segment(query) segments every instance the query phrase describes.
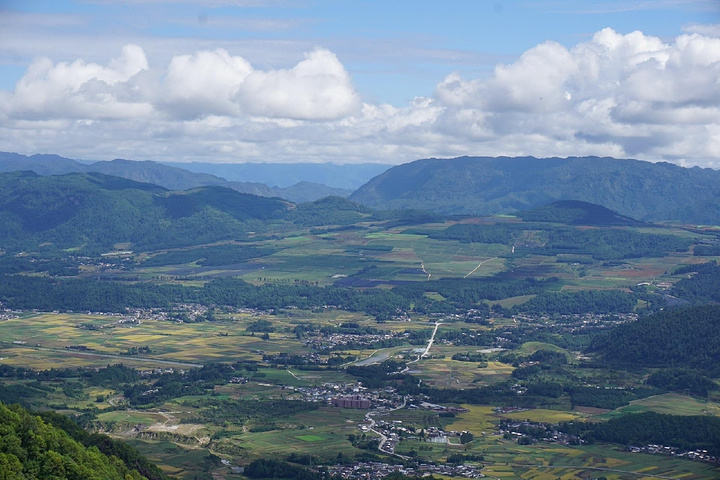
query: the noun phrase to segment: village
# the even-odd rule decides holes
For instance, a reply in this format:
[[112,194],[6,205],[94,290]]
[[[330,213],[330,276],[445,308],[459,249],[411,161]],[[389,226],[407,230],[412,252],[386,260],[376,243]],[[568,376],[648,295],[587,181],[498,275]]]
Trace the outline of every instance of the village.
[[451,477],[480,478],[486,476],[480,472],[481,466],[463,465],[440,465],[421,463],[414,467],[408,467],[398,464],[390,464],[378,462],[355,462],[349,465],[337,465],[328,467],[328,473],[334,476],[337,475],[345,479],[356,480],[378,480],[396,472],[412,477],[416,476],[435,475],[441,475]]
[[708,454],[708,450],[684,450],[674,447],[652,444],[641,446],[627,446],[625,450],[634,453],[644,453],[666,455],[698,461],[718,465],[720,465],[720,457]]

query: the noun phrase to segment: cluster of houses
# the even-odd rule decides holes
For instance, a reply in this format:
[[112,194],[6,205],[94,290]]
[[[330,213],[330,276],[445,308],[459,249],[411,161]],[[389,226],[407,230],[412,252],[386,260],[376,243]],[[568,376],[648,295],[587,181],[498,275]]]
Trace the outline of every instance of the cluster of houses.
[[530,444],[539,442],[566,445],[580,445],[585,442],[578,436],[557,431],[552,424],[527,421],[505,419],[500,422],[499,431],[505,438],[512,439],[522,444]]
[[439,465],[422,463],[415,467],[405,467],[402,465],[393,465],[377,462],[357,462],[347,465],[337,465],[328,467],[328,473],[333,476],[339,476],[345,479],[354,480],[379,480],[392,473],[397,472],[412,477],[420,477],[428,475],[440,475],[451,477],[480,478],[485,476],[480,472],[481,466],[461,465]]
[[331,402],[332,406],[337,407],[343,408],[362,409],[369,409],[371,405],[371,401],[369,398],[359,395],[348,395],[346,396],[341,396],[332,398]]
[[659,454],[666,455],[714,464],[716,465],[720,465],[720,457],[709,454],[707,450],[702,449],[687,451],[674,447],[653,444],[649,444],[644,446],[630,446],[626,447],[626,451],[637,453]]
[[352,346],[371,346],[383,342],[405,337],[410,334],[402,332],[386,332],[388,333],[370,334],[355,334],[339,333],[323,334],[308,336],[303,339],[303,344],[308,347],[320,351],[325,351]]
[[[7,320],[15,319],[19,318],[18,312],[14,312],[14,311],[7,309],[3,309],[5,310],[0,311],[0,321]],[[2,306],[2,302],[0,302],[0,307]]]
[[300,395],[302,400],[310,402],[321,403],[325,403],[340,408],[368,409],[374,406],[380,409],[384,408],[388,409],[402,403],[402,397],[395,393],[394,389],[369,390],[355,383],[339,383],[327,382],[319,386],[305,387],[293,387],[294,392]]
[[[389,421],[378,420],[374,427],[375,431],[385,436],[387,440],[383,446],[383,450],[389,453],[393,453],[395,447],[402,437],[411,440],[423,440],[432,443],[444,444],[451,443],[449,438],[459,438],[463,432],[449,431],[445,431],[436,427],[429,427],[418,432],[413,428],[408,428],[404,426],[402,421]],[[368,431],[369,427],[363,425],[359,428],[364,431]],[[459,444],[459,439],[454,443]]]
[[291,387],[295,393],[299,395],[303,401],[318,403],[332,404],[332,400],[337,397],[344,395],[358,395],[366,390],[356,384],[340,383],[327,382],[317,386],[301,387]]
[[[171,367],[165,368],[158,368],[142,370],[138,371],[138,372],[141,377],[149,377],[154,375],[171,374],[177,371]],[[185,373],[185,370],[177,370],[181,375]]]
[[407,407],[410,409],[420,409],[429,410],[440,413],[464,413],[469,411],[468,409],[459,407],[449,407],[428,402],[423,401],[416,405],[412,403]]

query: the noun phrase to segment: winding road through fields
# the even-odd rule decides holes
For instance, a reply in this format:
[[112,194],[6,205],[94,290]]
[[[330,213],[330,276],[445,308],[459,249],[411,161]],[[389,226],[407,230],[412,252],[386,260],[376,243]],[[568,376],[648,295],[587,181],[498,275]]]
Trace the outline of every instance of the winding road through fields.
[[397,454],[393,451],[388,450],[384,448],[388,440],[386,435],[379,431],[374,428],[376,423],[376,422],[372,416],[380,414],[384,415],[390,412],[404,408],[405,408],[406,404],[406,399],[407,398],[403,397],[403,403],[399,406],[392,409],[380,412],[376,410],[370,411],[365,415],[365,419],[370,422],[368,429],[374,433],[380,436],[381,439],[378,448],[381,452],[401,458],[407,460],[409,457],[403,455]]

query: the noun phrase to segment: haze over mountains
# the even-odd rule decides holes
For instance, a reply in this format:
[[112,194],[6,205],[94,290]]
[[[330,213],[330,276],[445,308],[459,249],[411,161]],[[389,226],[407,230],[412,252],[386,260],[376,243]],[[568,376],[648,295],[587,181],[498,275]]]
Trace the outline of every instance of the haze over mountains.
[[[41,175],[59,175],[69,173],[79,173],[96,172],[142,182],[155,184],[171,190],[182,190],[203,186],[222,186],[244,193],[267,197],[280,197],[296,202],[312,201],[328,196],[347,196],[360,185],[384,170],[388,166],[367,165],[347,166],[340,175],[340,165],[327,166],[308,164],[287,165],[257,164],[220,165],[206,164],[186,164],[195,170],[182,168],[183,164],[168,165],[151,161],[138,161],[119,159],[87,163],[55,155],[36,155],[28,156],[0,151],[0,172],[30,170]],[[284,182],[272,182],[273,178],[279,179],[282,170],[288,172]],[[224,178],[211,173],[216,171],[224,173]],[[353,185],[349,189],[342,185]]]
[[346,164],[316,163],[260,163],[218,164],[197,162],[185,163],[178,163],[164,162],[164,164],[199,173],[207,173],[221,177],[230,181],[250,181],[283,188],[310,181],[336,188],[348,190],[355,190],[372,178],[386,171],[391,166],[384,164]]
[[[173,191],[208,186],[219,186],[262,197],[278,197],[297,203],[317,200],[329,196],[349,197],[352,201],[378,210],[413,209],[443,214],[505,214],[535,209],[559,200],[581,201],[603,206],[621,215],[644,221],[671,221],[720,224],[720,171],[697,168],[684,168],[673,164],[591,157],[547,158],[521,157],[463,157],[452,159],[423,159],[386,169],[383,165],[281,164],[206,164],[200,163],[167,165],[149,161],[112,160],[87,164],[55,155],[26,156],[12,153],[0,153],[0,171],[31,170],[41,175],[96,172],[157,185]],[[365,181],[355,192],[338,186],[356,186]],[[260,183],[260,179],[273,184]]]

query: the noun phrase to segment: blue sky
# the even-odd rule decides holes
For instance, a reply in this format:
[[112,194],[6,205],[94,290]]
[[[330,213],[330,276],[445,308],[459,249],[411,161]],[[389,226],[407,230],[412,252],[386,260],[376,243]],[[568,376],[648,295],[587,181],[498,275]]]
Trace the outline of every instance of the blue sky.
[[397,163],[427,156],[488,155],[607,155],[669,161],[687,165],[720,166],[719,68],[715,53],[720,32],[719,0],[595,1],[414,1],[208,0],[195,2],[167,0],[84,0],[72,1],[0,0],[0,149],[29,153],[55,153],[76,158],[97,159],[117,158],[230,162],[261,161],[368,162]]

